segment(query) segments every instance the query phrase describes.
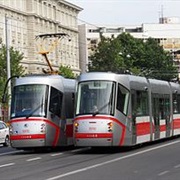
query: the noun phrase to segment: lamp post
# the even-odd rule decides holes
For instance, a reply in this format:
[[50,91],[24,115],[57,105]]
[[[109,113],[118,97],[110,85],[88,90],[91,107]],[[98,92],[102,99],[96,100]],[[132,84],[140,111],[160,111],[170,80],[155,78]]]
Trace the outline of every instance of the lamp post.
[[[7,79],[9,79],[11,76],[10,59],[10,55],[9,44],[9,40],[8,25],[8,18],[6,14],[5,17],[5,28],[6,44],[6,50],[7,66]],[[10,97],[11,95],[11,84],[8,80],[8,96]],[[10,116],[10,106],[11,102],[9,99],[8,104],[8,119]]]
[[[122,53],[120,50],[119,55],[120,56],[122,57],[124,62],[130,60],[131,56],[130,54]],[[123,73],[127,74],[131,74],[130,70],[129,69],[125,69],[124,68]]]

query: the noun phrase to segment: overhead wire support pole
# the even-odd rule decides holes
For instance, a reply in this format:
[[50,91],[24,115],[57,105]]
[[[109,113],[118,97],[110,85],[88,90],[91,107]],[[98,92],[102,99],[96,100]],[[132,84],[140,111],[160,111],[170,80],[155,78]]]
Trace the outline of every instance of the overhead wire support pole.
[[[10,55],[9,40],[8,25],[8,18],[6,14],[5,17],[5,28],[6,44],[6,52],[7,68],[7,78],[8,80],[11,76],[11,72],[10,61]],[[11,84],[9,81],[8,86],[8,99],[11,95]],[[10,116],[10,106],[11,102],[9,98],[8,103],[8,119]]]

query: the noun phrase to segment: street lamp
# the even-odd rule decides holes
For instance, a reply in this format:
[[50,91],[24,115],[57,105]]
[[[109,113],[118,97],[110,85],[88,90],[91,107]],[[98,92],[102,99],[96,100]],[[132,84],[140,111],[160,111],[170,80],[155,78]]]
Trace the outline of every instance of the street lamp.
[[[6,43],[6,51],[7,65],[7,79],[9,79],[11,77],[11,73],[10,60],[10,53],[9,44],[9,40],[8,25],[8,18],[6,14],[5,16],[5,29]],[[11,83],[8,82],[10,81],[7,81],[8,89],[8,95],[11,96]],[[8,107],[9,112],[8,110],[8,118],[10,115],[10,111]],[[11,101],[10,103],[10,99],[8,105],[10,107]]]
[[[119,54],[123,59],[125,61],[130,58],[131,58],[131,55],[129,54],[125,54],[121,52],[119,52]],[[125,69],[123,73],[126,74],[132,74],[129,69]]]

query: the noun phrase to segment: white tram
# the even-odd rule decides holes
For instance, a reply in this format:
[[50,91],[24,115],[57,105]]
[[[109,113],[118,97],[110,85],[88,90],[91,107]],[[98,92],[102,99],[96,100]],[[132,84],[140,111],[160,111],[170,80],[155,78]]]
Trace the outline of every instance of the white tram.
[[74,104],[75,80],[63,78],[62,76],[56,75],[35,75],[33,76],[28,76],[24,77],[16,78],[14,87],[13,87],[11,107],[10,132],[10,138],[11,146],[18,149],[30,149],[44,147],[51,147],[73,145],[73,124],[72,124],[74,109]]
[[73,131],[74,143],[77,146],[130,146],[146,142],[148,142],[170,137],[176,135],[180,135],[180,85],[178,84],[169,82],[130,75],[98,72],[92,72],[79,75],[78,80],[76,106]]

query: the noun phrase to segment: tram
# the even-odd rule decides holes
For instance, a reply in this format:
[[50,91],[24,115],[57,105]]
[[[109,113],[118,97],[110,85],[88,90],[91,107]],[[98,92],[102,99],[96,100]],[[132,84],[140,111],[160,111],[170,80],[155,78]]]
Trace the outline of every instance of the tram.
[[74,120],[73,131],[74,142],[75,146],[134,146],[134,145],[170,137],[180,134],[180,86],[176,83],[152,79],[126,74],[119,74],[100,72],[89,72],[79,76],[77,80],[77,92],[75,116]]
[[67,79],[59,75],[32,75],[24,77],[16,78],[15,83],[12,94],[10,122],[10,142],[12,147],[18,149],[30,149],[63,146],[73,145],[73,124],[72,124],[74,109],[74,99],[75,87],[76,81],[72,79]]

